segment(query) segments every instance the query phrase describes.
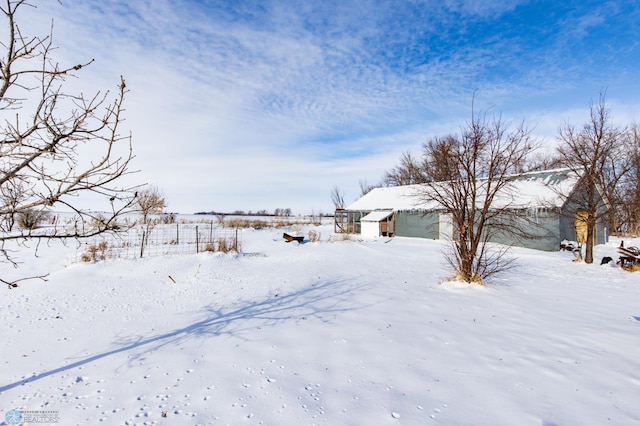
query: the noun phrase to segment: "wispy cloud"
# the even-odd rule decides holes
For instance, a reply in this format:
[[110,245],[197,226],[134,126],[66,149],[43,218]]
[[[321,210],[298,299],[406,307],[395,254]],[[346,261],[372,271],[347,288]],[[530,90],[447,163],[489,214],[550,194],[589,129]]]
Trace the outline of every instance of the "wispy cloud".
[[640,88],[637,78],[640,6],[616,2],[590,1],[570,6],[550,0],[529,1],[461,0],[400,2],[377,0],[307,2],[278,0],[265,1],[123,0],[66,0],[61,4],[45,2],[29,14],[26,25],[40,32],[55,18],[55,39],[61,59],[73,62],[95,57],[97,62],[71,84],[84,89],[112,87],[123,73],[131,90],[127,105],[127,125],[131,128],[143,178],[164,188],[171,207],[181,211],[291,207],[300,214],[312,208],[330,210],[329,193],[335,183],[356,194],[359,179],[376,181],[408,147],[416,149],[429,137],[458,131],[468,116],[473,92],[480,108],[490,108],[518,120],[531,117],[545,135],[553,130],[548,119],[588,105],[588,101],[606,86],[610,97],[623,102]]

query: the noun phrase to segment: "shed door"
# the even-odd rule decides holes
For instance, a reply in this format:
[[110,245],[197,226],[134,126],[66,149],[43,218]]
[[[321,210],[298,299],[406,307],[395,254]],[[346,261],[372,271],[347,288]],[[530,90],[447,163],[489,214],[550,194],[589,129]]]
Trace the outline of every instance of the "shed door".
[[449,213],[441,213],[439,219],[439,239],[450,241],[453,239],[453,224],[452,215]]
[[[581,244],[586,243],[587,239],[587,219],[588,215],[586,210],[579,209],[576,212],[575,229],[576,227],[576,242]],[[594,234],[594,240],[596,237]],[[594,232],[595,235],[595,229]]]

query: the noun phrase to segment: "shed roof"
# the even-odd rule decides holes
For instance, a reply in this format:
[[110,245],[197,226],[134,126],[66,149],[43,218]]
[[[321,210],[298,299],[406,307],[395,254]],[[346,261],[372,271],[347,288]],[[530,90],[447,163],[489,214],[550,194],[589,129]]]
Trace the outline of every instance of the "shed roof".
[[381,211],[373,211],[361,218],[361,222],[379,222],[383,220],[388,218],[394,212],[391,210],[383,210]]
[[[531,172],[511,176],[512,182],[497,195],[492,204],[496,208],[512,208],[516,209],[544,207],[561,207],[569,194],[571,194],[580,180],[580,176],[569,169],[556,169],[547,171]],[[389,210],[433,210],[441,207],[436,201],[425,201],[425,196],[429,191],[429,185],[423,184],[375,188],[347,207],[346,210],[358,211]],[[480,185],[487,180],[479,179]]]

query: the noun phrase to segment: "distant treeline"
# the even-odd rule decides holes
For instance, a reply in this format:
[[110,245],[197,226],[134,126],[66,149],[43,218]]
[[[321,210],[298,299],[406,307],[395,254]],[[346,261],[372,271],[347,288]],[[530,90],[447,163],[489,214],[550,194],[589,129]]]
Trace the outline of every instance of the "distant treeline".
[[[238,210],[231,212],[219,212],[215,211],[203,212],[197,212],[193,214],[198,215],[203,215],[226,216],[251,216],[274,217],[292,217],[292,210],[289,208],[282,209],[275,209],[273,213],[266,210],[260,210],[255,212],[251,211],[246,212],[242,210]],[[312,213],[307,216],[316,217],[332,217],[334,214]]]
[[272,213],[266,210],[261,210],[254,212],[250,211],[246,212],[242,210],[238,210],[231,212],[218,212],[214,211],[206,212],[198,212],[194,214],[199,215],[205,215],[228,216],[279,216],[288,217],[292,215],[292,210],[289,208],[282,209],[278,208]]

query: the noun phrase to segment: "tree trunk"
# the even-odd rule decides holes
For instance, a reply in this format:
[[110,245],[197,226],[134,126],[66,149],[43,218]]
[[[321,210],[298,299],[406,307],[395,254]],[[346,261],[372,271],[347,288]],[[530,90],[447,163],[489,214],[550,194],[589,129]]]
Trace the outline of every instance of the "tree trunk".
[[470,283],[473,282],[472,263],[471,259],[466,258],[462,258],[461,261],[459,275],[460,273],[460,278],[462,281]]
[[595,221],[592,215],[589,215],[587,222],[587,232],[585,246],[585,260],[584,258],[585,263],[589,264],[593,263],[593,250],[595,230]]

